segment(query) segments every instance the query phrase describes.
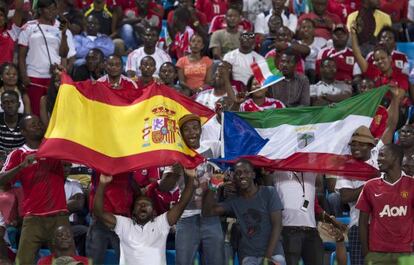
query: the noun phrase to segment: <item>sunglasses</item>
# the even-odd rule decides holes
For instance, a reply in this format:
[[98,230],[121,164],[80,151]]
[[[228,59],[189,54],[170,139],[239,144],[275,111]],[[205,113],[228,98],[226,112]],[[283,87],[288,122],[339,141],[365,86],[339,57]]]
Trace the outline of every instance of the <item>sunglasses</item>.
[[241,36],[243,38],[250,38],[251,39],[255,37],[255,33],[242,33]]

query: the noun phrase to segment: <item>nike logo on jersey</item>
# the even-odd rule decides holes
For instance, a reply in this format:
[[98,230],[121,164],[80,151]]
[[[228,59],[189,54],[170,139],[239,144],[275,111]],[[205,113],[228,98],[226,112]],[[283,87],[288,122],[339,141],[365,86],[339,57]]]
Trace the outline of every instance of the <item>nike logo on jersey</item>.
[[381,196],[383,194],[375,194],[374,192],[374,196],[377,197]]

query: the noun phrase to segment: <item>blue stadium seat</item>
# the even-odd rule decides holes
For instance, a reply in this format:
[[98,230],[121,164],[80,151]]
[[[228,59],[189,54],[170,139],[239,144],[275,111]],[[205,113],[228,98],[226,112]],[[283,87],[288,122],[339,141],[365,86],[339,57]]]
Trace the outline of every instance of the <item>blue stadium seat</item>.
[[410,68],[411,70],[414,64],[414,43],[412,42],[398,42],[397,45],[397,50],[406,54],[407,55],[410,66]]
[[18,229],[14,227],[7,227],[7,234],[10,242],[10,246],[14,249],[17,249],[17,239]]
[[51,251],[48,249],[40,249],[38,253],[39,254],[39,258],[40,258],[51,255]]
[[[330,259],[330,265],[334,265],[338,264],[336,262],[336,252],[332,252]],[[350,259],[350,255],[348,251],[347,253],[347,265],[351,265]]]
[[167,265],[175,265],[175,263],[176,251],[174,250],[168,250],[167,249],[166,254]]
[[119,263],[116,258],[115,253],[116,252],[112,249],[108,249],[105,254],[104,264],[107,265],[118,265]]
[[349,225],[350,221],[350,217],[336,217],[336,221],[337,220],[344,224]]

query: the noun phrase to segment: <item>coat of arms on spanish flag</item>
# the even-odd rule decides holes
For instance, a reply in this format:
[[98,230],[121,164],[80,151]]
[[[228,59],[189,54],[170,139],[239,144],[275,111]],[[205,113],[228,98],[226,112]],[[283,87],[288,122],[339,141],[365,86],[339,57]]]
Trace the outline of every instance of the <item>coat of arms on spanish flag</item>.
[[43,142],[38,152],[38,157],[48,157],[71,161],[83,164],[107,174],[115,174],[155,166],[164,166],[179,162],[185,167],[192,168],[204,160],[199,154],[187,147],[181,137],[178,122],[180,118],[187,114],[192,113],[199,115],[203,124],[214,115],[214,112],[200,104],[164,85],[155,83],[137,92],[137,98],[131,102],[120,96],[111,89],[97,83],[87,82],[74,82],[64,73],[61,84],[49,125]]

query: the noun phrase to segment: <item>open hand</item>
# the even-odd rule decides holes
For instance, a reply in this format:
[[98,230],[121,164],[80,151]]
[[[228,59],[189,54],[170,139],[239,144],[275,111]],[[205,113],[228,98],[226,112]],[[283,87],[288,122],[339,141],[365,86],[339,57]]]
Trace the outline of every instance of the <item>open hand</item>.
[[105,185],[110,183],[112,181],[113,177],[108,175],[102,174],[100,176],[100,183]]

